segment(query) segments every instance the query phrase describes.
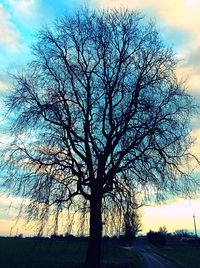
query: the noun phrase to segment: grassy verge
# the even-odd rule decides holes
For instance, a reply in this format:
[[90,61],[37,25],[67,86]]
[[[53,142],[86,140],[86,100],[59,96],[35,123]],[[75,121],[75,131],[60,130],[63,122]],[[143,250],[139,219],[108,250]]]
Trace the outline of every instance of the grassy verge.
[[[0,268],[12,268],[16,267],[25,268],[48,268],[62,268],[67,267],[71,268],[76,267],[82,267],[84,261],[87,245],[87,241],[62,241],[44,240],[36,241],[38,240],[18,239],[4,239],[0,239]],[[141,268],[139,257],[133,252],[119,247],[110,243],[103,243],[102,248],[102,267],[109,268]]]
[[181,265],[184,267],[195,268],[200,267],[200,246],[190,245],[179,245],[177,246],[173,246],[167,247],[160,249],[154,247],[152,249],[155,253],[168,258],[180,265]]
[[103,257],[103,267],[110,268],[134,268],[141,268],[142,266],[138,255],[132,251],[131,250],[118,247],[115,246],[115,247],[103,245],[102,255]]

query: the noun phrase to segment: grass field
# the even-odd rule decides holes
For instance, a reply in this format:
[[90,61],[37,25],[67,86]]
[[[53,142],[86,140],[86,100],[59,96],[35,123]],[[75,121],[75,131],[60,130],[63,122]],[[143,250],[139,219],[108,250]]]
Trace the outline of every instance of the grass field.
[[178,264],[182,265],[184,267],[195,268],[199,268],[200,266],[200,247],[198,244],[197,246],[193,245],[175,245],[177,246],[172,246],[163,248],[161,249],[153,248],[153,250],[155,253],[168,258],[172,260]]
[[[81,267],[84,262],[85,255],[86,251],[87,243],[86,241],[66,241],[44,240],[16,239],[12,239],[0,238],[0,268],[12,268],[16,267],[25,268],[66,268]],[[111,268],[141,268],[139,257],[134,253],[130,251],[107,242],[103,242],[102,249],[102,267]]]

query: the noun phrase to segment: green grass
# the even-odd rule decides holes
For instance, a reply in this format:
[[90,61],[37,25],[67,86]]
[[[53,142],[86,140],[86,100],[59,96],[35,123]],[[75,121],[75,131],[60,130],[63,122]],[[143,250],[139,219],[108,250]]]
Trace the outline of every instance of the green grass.
[[169,259],[170,259],[178,264],[182,265],[184,267],[195,268],[200,267],[200,247],[198,244],[197,246],[193,245],[178,245],[174,246],[171,246],[160,249],[156,248],[152,248],[155,253],[168,258]]
[[[66,268],[81,267],[84,262],[87,245],[87,241],[65,241],[43,240],[14,239],[10,239],[2,238],[0,241],[0,268],[12,268],[16,267],[25,268]],[[136,254],[131,251],[121,248],[115,245],[113,246],[111,243],[103,242],[102,249],[102,267],[111,268],[141,268],[139,258]]]

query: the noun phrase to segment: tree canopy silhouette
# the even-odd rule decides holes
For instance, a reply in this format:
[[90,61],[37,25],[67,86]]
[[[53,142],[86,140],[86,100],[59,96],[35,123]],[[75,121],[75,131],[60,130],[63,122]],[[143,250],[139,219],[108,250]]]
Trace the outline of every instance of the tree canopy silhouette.
[[94,11],[84,9],[74,14],[63,16],[48,27],[42,29],[37,36],[37,41],[32,48],[33,58],[24,71],[14,75],[13,89],[7,100],[7,107],[12,114],[11,121],[11,132],[15,138],[6,150],[6,165],[8,172],[7,187],[30,200],[28,210],[29,216],[42,222],[43,226],[49,215],[53,212],[58,221],[60,211],[67,209],[77,210],[88,209],[90,214],[90,221],[89,225],[90,235],[86,260],[86,267],[100,267],[100,243],[102,232],[102,213],[109,210],[110,203],[120,206],[134,190],[141,189],[160,195],[165,194],[168,188],[170,192],[187,191],[190,182],[184,168],[189,156],[188,152],[191,142],[189,134],[189,120],[193,108],[191,96],[185,91],[184,84],[176,78],[175,72],[177,60],[172,50],[162,40],[154,23],[148,22],[139,12],[126,10]]

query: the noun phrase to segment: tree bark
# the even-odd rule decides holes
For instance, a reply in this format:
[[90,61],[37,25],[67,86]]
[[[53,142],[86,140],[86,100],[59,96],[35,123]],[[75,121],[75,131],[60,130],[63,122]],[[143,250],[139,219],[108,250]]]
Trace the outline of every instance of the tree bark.
[[98,268],[100,267],[101,253],[101,247],[102,227],[102,217],[101,212],[102,200],[102,196],[101,196],[94,194],[90,202],[90,235],[88,243],[88,247],[87,252],[85,266],[87,268]]

